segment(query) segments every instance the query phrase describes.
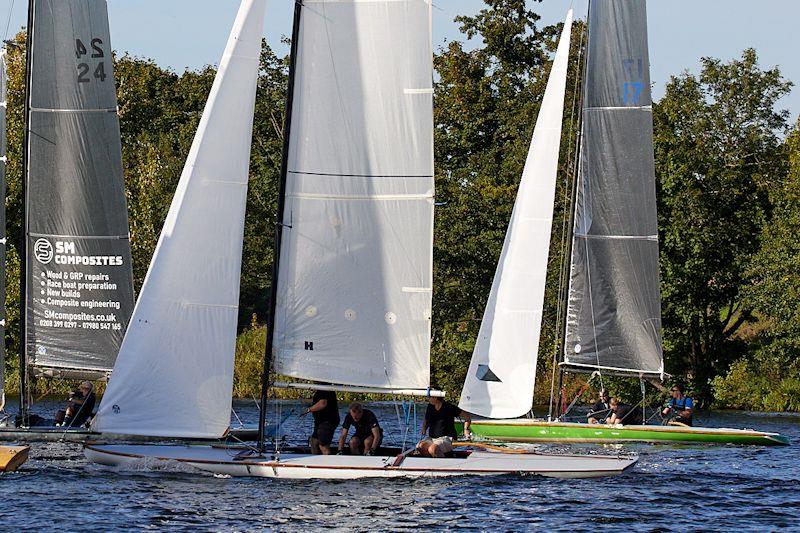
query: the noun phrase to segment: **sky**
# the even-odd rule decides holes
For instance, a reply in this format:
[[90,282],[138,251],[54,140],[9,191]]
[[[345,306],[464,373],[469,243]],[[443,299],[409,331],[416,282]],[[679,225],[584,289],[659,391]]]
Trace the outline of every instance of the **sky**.
[[[779,67],[786,78],[800,85],[800,31],[796,28],[800,15],[800,0],[783,0],[648,0],[648,15],[651,73],[654,100],[660,98],[670,77],[686,70],[695,74],[700,70],[700,57],[713,57],[728,60],[739,57],[745,48],[752,47],[757,50],[762,68]],[[154,60],[160,65],[181,71],[218,63],[239,4],[239,0],[108,0],[112,42],[115,50]],[[433,0],[433,46],[438,47],[451,40],[465,40],[453,18],[461,14],[473,14],[485,6],[483,0]],[[268,42],[280,51],[287,50],[280,43],[281,37],[291,33],[293,0],[268,0],[264,33]],[[585,18],[588,0],[545,0],[541,3],[528,0],[529,6],[542,16],[541,24],[551,24],[561,20],[572,3],[576,18]],[[0,0],[0,31],[5,31],[5,21],[10,20],[9,35],[25,25],[27,0]],[[781,107],[790,110],[793,122],[800,113],[800,87],[795,87],[790,95],[779,101]]]

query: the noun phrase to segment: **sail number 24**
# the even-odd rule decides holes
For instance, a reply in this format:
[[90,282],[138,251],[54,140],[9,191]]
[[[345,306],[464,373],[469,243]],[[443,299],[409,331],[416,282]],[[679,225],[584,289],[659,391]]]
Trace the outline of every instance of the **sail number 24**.
[[[79,60],[84,56],[90,55],[90,57],[95,59],[100,58],[104,58],[104,52],[101,47],[103,43],[102,39],[96,37],[91,39],[90,44],[90,51],[81,39],[76,39],[76,45],[75,50],[76,56]],[[77,81],[80,83],[86,83],[91,81],[89,71],[91,70],[89,64],[85,62],[77,63],[77,70],[78,74]],[[97,64],[93,72],[93,77],[104,83],[107,77],[104,66],[104,61],[101,59]]]

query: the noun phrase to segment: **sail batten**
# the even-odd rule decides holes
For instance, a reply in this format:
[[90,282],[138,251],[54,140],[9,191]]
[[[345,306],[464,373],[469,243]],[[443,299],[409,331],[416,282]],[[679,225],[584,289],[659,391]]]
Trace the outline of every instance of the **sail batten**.
[[30,45],[28,120],[25,216],[26,251],[25,256],[25,359],[33,374],[45,375],[68,367],[73,377],[94,379],[111,371],[134,305],[132,268],[118,116],[106,0],[33,0]]
[[617,373],[660,375],[663,371],[661,336],[658,249],[651,103],[645,0],[592,0],[591,5],[582,133],[567,307],[563,366],[575,370],[607,370]]
[[491,418],[511,418],[523,415],[531,409],[541,328],[559,154],[572,22],[572,9],[567,14],[535,126],[512,214],[459,404],[464,411]]
[[220,438],[229,429],[246,197],[265,0],[243,0],[232,30],[169,211],[107,389],[92,427],[102,432],[169,437]]
[[426,0],[341,0],[304,0],[297,41],[283,215],[273,345],[274,367],[278,374],[320,382],[385,389],[427,389],[429,382],[433,217],[433,154],[431,4]]

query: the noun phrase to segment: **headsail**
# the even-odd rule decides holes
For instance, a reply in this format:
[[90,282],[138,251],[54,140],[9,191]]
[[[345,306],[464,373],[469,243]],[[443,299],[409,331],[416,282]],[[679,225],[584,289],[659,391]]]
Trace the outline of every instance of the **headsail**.
[[32,0],[32,18],[29,39],[29,124],[25,208],[26,257],[25,334],[27,364],[38,372],[75,377],[102,378],[113,366],[134,304],[128,221],[122,168],[119,126],[106,0]]
[[478,415],[495,418],[511,418],[523,415],[532,407],[543,306],[558,164],[572,22],[572,9],[567,14],[536,123],[512,214],[459,404],[462,409]]
[[243,0],[231,33],[135,309],[113,373],[92,428],[102,432],[173,437],[219,438],[229,429],[238,308],[242,247],[253,119],[265,5],[265,0]]
[[431,5],[429,0],[305,0],[302,5],[297,52],[278,286],[273,353],[276,373],[328,383],[391,389],[427,389],[429,382],[433,217],[433,154]]
[[658,251],[651,102],[645,0],[593,0],[590,4],[588,54],[584,88],[583,127],[577,191],[566,330],[564,364],[575,369],[598,369],[616,372],[659,374],[663,372],[661,337]]
[[[6,145],[7,111],[7,74],[5,58],[5,48],[0,50],[0,196],[3,200],[0,204],[0,339],[4,339],[6,324],[5,304],[6,292],[5,276],[6,254],[6,213],[5,209],[7,156]],[[5,345],[3,341],[0,345],[0,411],[4,408],[5,402],[4,386],[5,382],[4,368],[5,364]]]

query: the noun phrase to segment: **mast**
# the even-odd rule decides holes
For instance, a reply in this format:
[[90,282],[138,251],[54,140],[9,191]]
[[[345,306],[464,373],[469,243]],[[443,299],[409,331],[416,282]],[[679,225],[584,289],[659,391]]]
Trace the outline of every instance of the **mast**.
[[27,214],[29,159],[30,102],[32,65],[32,49],[34,26],[34,0],[29,0],[26,42],[26,66],[25,89],[23,147],[22,207],[23,229],[21,236],[22,241],[19,248],[20,258],[20,314],[19,321],[20,327],[19,342],[20,346],[19,357],[20,379],[20,412],[22,424],[26,424],[29,406],[28,397],[27,348],[27,292],[28,218]]
[[275,323],[277,308],[278,279],[285,203],[285,195],[287,175],[294,89],[295,72],[302,6],[301,1],[296,0],[294,8],[290,55],[289,74],[285,104],[285,113],[283,133],[283,141],[275,230],[275,237],[273,257],[272,277],[270,291],[270,305],[268,314],[264,363],[262,377],[260,401],[260,411],[258,427],[258,448],[260,454],[265,448],[265,423],[267,404],[267,395],[269,387],[269,374],[272,366]]
[[[581,85],[580,96],[578,102],[577,135],[572,167],[572,179],[567,230],[566,245],[563,251],[558,303],[560,320],[557,324],[557,344],[553,359],[554,364],[558,372],[558,383],[555,389],[551,388],[551,394],[549,406],[548,419],[552,420],[554,416],[554,399],[556,417],[560,416],[563,379],[564,372],[559,363],[563,360],[563,352],[565,345],[567,319],[566,315],[570,273],[570,264],[572,251],[575,215],[576,210],[578,177],[578,167],[583,131],[582,119],[583,115],[582,111],[585,87],[583,83],[586,73],[586,61],[581,65],[583,46],[583,31],[588,36],[589,15],[591,6],[591,0],[589,0],[587,9],[586,26],[583,30],[579,44],[578,66],[576,70],[581,69],[581,79],[575,83]],[[588,49],[588,39],[586,45]],[[557,396],[557,401],[553,396]]]

